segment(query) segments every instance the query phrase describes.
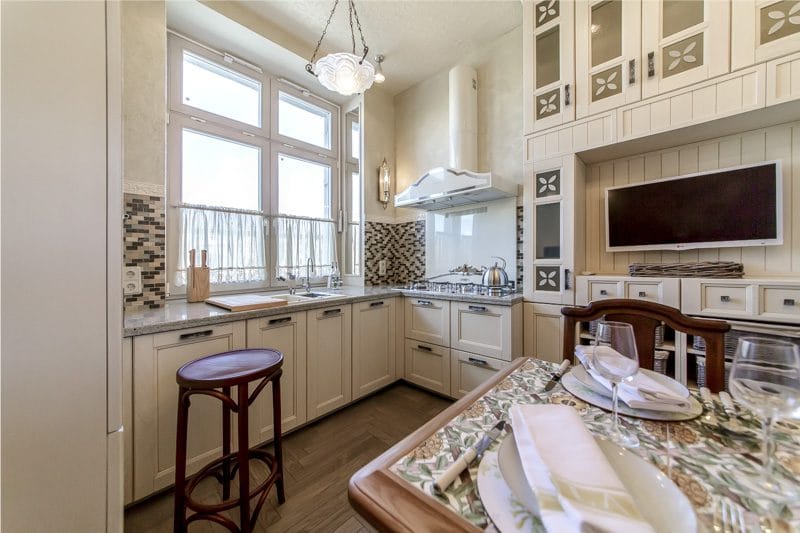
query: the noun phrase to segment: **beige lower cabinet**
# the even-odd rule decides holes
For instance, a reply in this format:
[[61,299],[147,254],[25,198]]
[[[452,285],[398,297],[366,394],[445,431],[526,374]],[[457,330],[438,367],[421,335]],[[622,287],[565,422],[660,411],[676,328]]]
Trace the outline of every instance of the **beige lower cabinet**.
[[312,420],[344,405],[351,401],[351,304],[346,304],[307,311],[307,419]]
[[554,362],[560,362],[562,358],[563,334],[563,321],[561,313],[561,305],[540,304],[524,302],[524,355]]
[[450,384],[451,391],[450,395],[455,398],[460,398],[490,378],[499,371],[507,367],[511,363],[494,358],[461,351],[453,349],[451,353],[450,369],[451,373]]
[[[281,431],[285,432],[306,422],[306,345],[307,339],[306,312],[300,312],[247,320],[247,348],[252,349],[266,348],[280,351],[284,357],[280,382],[281,394]],[[273,414],[272,387],[269,383],[260,393],[254,404],[250,407],[250,444],[255,445],[273,439]],[[256,382],[251,385],[251,390],[258,386]]]
[[405,342],[405,379],[420,386],[445,395],[450,395],[450,349],[439,345],[407,338]]
[[515,342],[516,338],[521,340],[520,331],[522,316],[522,306],[518,304],[513,306],[501,306],[482,303],[451,302],[451,338],[450,347],[456,349],[511,361],[512,357],[520,355],[522,347],[520,342]]
[[442,346],[450,346],[450,308],[451,302],[423,297],[406,297],[405,302],[405,337],[415,339],[423,342],[436,344]]
[[123,432],[123,464],[124,478],[123,482],[124,496],[123,504],[127,505],[133,501],[133,378],[132,374],[133,368],[133,338],[122,338],[122,379],[123,397],[122,410]]
[[[178,388],[176,381],[176,372],[183,364],[201,357],[226,351],[245,348],[246,330],[245,321],[235,322],[135,337],[133,345],[133,499],[137,500],[174,483]],[[189,410],[187,474],[192,474],[221,454],[221,405],[218,400],[204,396],[193,396]]]
[[352,399],[354,400],[392,383],[396,378],[396,305],[393,297],[382,300],[361,302],[353,305],[352,334]]

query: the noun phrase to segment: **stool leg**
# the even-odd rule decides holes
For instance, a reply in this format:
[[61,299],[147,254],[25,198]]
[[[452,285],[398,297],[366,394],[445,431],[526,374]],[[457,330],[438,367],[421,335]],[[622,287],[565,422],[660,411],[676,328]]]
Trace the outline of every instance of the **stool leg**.
[[[231,437],[230,432],[230,408],[223,402],[222,424],[223,424],[222,432],[223,444],[223,456],[226,457],[230,452]],[[223,495],[222,500],[225,501],[230,498],[230,490],[231,474],[230,461],[226,459],[223,462],[222,468],[223,484]],[[223,387],[223,394],[230,397],[230,387]]]
[[186,464],[189,400],[187,394],[188,390],[180,386],[178,398],[177,433],[176,442],[175,492],[174,525],[174,531],[177,533],[186,532],[185,516],[186,512],[185,505],[185,484]]
[[238,392],[238,446],[239,446],[237,458],[238,462],[239,484],[240,529],[241,533],[248,533],[252,530],[250,526],[249,495],[250,484],[249,467],[248,414],[248,388],[247,384],[241,384],[237,386]]
[[283,504],[285,501],[284,482],[282,456],[281,429],[282,410],[281,405],[280,382],[280,374],[272,381],[273,397],[274,438],[273,442],[275,459],[276,464],[275,467],[278,472],[277,483],[277,495],[279,504]]

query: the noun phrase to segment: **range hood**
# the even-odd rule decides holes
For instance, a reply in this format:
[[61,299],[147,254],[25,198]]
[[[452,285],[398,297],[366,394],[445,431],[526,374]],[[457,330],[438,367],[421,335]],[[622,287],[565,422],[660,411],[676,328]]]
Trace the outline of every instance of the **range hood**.
[[506,184],[490,172],[480,173],[469,170],[477,167],[477,72],[469,66],[459,65],[449,71],[449,166],[436,167],[427,172],[403,192],[396,195],[394,205],[398,207],[411,207],[430,211],[516,196],[516,186]]

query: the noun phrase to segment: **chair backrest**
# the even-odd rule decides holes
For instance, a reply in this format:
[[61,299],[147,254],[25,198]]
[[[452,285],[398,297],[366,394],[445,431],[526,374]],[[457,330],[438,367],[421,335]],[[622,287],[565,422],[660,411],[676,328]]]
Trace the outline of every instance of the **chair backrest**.
[[576,326],[580,323],[604,318],[610,320],[629,323],[633,326],[641,368],[653,369],[655,344],[655,329],[663,323],[674,330],[701,337],[705,340],[706,352],[706,385],[713,393],[724,389],[724,334],[731,329],[726,321],[693,318],[685,315],[675,308],[652,302],[628,299],[607,299],[593,302],[586,307],[562,307],[561,312],[564,317],[564,330],[563,357],[574,361],[574,349],[576,342]]

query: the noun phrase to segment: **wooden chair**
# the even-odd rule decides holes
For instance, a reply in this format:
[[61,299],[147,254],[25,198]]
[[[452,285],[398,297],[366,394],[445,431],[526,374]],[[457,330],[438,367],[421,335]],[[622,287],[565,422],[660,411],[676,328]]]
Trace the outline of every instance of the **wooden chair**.
[[655,329],[662,323],[675,330],[701,337],[705,340],[706,350],[706,385],[713,393],[724,389],[724,334],[730,330],[730,325],[724,321],[692,318],[682,314],[679,310],[662,304],[632,299],[607,299],[593,302],[586,307],[562,307],[561,312],[564,317],[563,357],[574,362],[574,349],[576,342],[576,327],[579,322],[586,322],[603,318],[610,320],[629,323],[633,326],[641,368],[653,369],[655,344]]

